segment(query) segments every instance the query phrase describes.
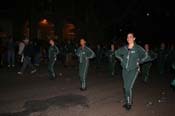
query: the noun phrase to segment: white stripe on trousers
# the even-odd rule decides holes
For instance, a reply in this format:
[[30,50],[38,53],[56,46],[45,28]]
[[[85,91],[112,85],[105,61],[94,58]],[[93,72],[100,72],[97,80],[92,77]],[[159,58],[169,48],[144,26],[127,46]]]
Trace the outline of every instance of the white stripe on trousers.
[[[133,88],[134,83],[139,73],[139,68],[137,69],[136,73],[132,82],[131,82],[131,86],[130,86],[130,93],[131,93],[130,97],[131,97],[130,100],[128,100],[129,103],[131,103],[131,100],[132,100],[132,88]],[[129,99],[129,98],[128,99]]]
[[85,66],[84,72],[83,75],[82,79],[83,78],[82,86],[83,90],[86,86],[86,77],[85,77],[87,72],[87,68],[88,62],[87,63],[86,61]]

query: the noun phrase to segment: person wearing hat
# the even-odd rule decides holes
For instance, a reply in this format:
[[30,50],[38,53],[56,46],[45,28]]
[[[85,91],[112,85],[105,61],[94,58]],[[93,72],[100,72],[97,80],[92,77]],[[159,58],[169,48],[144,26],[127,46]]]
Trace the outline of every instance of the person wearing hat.
[[52,39],[50,39],[49,42],[50,46],[48,52],[48,56],[49,60],[48,65],[48,69],[49,79],[52,80],[56,79],[55,71],[54,70],[54,66],[57,58],[58,52],[59,54],[59,50],[58,48],[55,44],[55,41]]
[[128,33],[127,38],[128,45],[122,47],[115,51],[115,55],[121,62],[122,70],[122,74],[124,85],[125,100],[125,104],[123,106],[126,110],[130,110],[132,107],[133,101],[133,97],[132,92],[133,86],[140,70],[139,65],[140,64],[149,60],[148,53],[140,46],[136,44],[135,39],[134,33]]
[[86,40],[83,38],[81,38],[80,41],[80,45],[81,45],[78,49],[76,53],[76,54],[79,58],[79,73],[80,81],[81,85],[80,90],[83,91],[87,90],[87,85],[86,81],[87,79],[87,75],[89,64],[89,59],[91,59],[95,57],[95,53],[88,47],[86,45]]

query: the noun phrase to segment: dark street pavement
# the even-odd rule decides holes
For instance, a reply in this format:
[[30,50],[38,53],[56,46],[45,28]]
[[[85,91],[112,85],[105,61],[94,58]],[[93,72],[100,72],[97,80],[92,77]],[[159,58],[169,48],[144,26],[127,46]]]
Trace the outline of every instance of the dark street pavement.
[[141,80],[142,80],[140,75],[137,79],[134,88],[134,103],[133,107],[130,111],[126,111],[122,106],[123,102],[123,98],[122,79],[120,73],[114,77],[110,77],[106,69],[106,66],[101,66],[101,69],[96,69],[94,65],[91,65],[89,69],[88,80],[88,90],[84,92],[79,91],[78,69],[74,67],[75,68],[67,68],[63,67],[58,64],[55,69],[58,78],[55,80],[48,80],[47,75],[47,66],[43,65],[38,69],[37,73],[31,75],[27,71],[23,76],[17,75],[18,67],[14,69],[0,68],[0,116],[175,116],[175,93],[170,89],[169,84],[171,80],[171,75],[167,75],[166,77],[162,78],[159,77],[154,69],[152,70],[150,79],[148,84],[144,84]]

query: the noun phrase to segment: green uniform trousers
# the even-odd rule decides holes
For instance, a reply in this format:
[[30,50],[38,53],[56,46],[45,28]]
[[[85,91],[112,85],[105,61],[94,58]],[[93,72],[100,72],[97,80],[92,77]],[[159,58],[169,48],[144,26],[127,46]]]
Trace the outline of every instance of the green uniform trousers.
[[132,93],[133,86],[138,75],[139,71],[138,69],[135,69],[128,71],[124,69],[123,70],[122,72],[124,84],[124,90],[126,103],[131,104],[132,104],[132,96],[133,98]]
[[[171,85],[175,87],[175,78],[171,83]],[[172,63],[172,67],[175,71],[175,62],[173,65]]]
[[143,64],[142,69],[142,75],[145,83],[146,82],[147,82],[149,77],[150,71],[150,69],[152,65],[152,63],[145,63],[147,64]]
[[84,89],[85,89],[87,85],[86,85],[87,71],[88,73],[89,62],[82,62],[84,63],[80,63],[79,66],[79,72],[80,80],[81,88]]
[[171,83],[171,85],[175,87],[175,78]]
[[55,79],[56,77],[54,69],[54,65],[56,61],[55,59],[51,59],[48,64],[48,69],[49,79]]
[[109,70],[111,75],[114,76],[115,74],[115,67],[116,63],[111,61],[109,63]]

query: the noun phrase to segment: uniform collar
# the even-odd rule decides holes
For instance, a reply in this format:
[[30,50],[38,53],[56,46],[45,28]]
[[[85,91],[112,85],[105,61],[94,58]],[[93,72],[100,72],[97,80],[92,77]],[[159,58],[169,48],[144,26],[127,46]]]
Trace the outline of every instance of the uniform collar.
[[82,50],[86,48],[86,46],[83,47],[85,48],[81,47],[80,47]]
[[[135,49],[135,48],[137,45],[135,42],[133,48],[130,49],[130,50]],[[128,46],[127,44],[125,47],[125,49],[129,50]]]

